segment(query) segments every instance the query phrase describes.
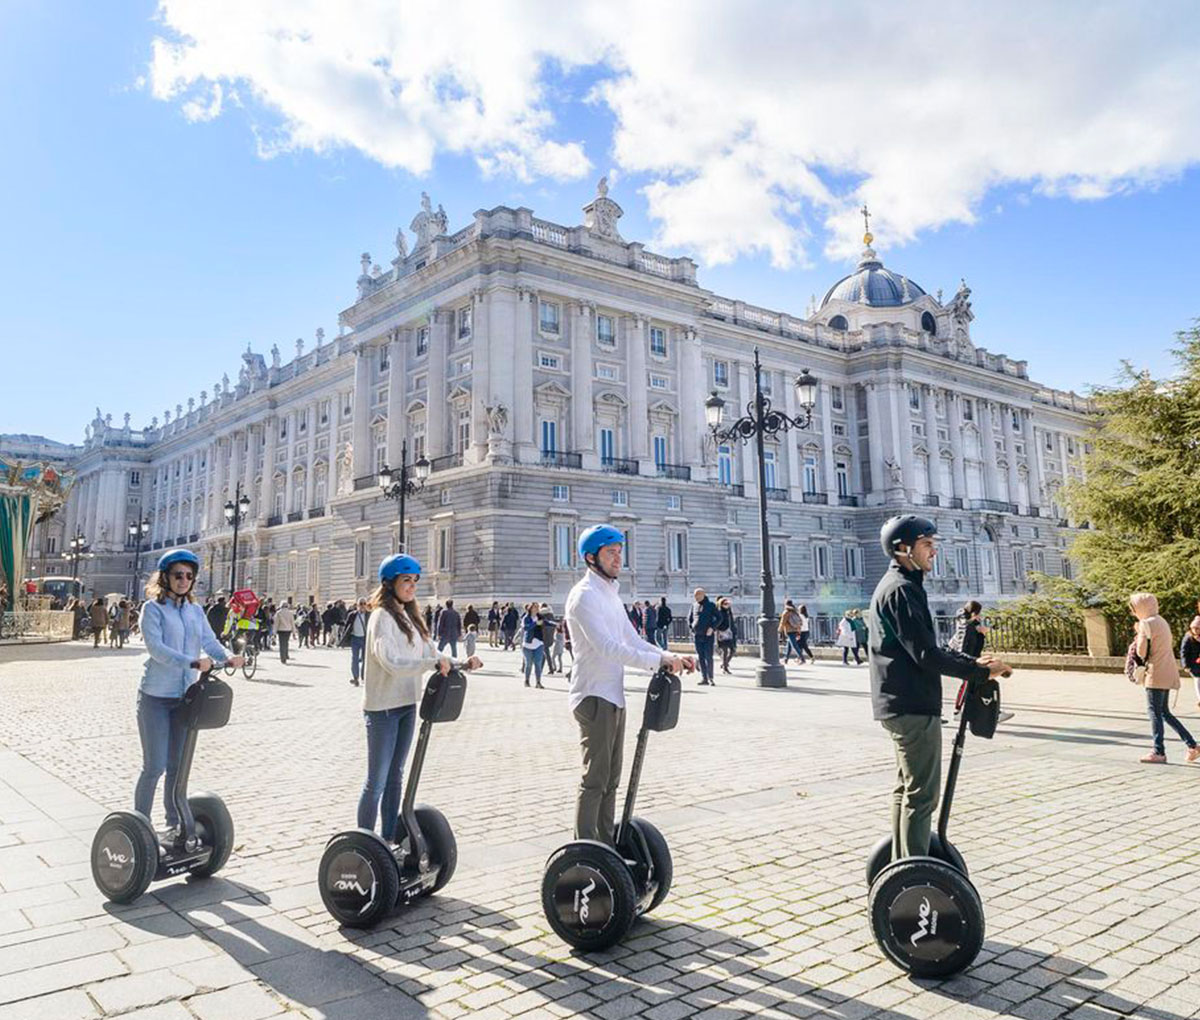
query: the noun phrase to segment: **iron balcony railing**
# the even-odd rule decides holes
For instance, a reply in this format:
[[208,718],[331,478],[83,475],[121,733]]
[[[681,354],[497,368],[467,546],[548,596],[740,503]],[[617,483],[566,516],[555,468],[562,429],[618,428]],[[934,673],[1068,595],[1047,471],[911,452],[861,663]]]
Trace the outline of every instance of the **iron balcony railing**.
[[461,451],[433,458],[430,462],[430,467],[431,473],[463,466],[463,455]]
[[932,507],[940,507],[940,497],[936,494],[926,494],[924,497],[924,505]]
[[582,468],[582,455],[574,452],[554,451],[542,450],[540,456],[540,463],[544,466],[578,469]]
[[639,465],[637,459],[614,457],[605,457],[601,459],[601,470],[612,473],[630,475],[639,475]]
[[290,523],[300,521],[302,520],[304,515],[302,510],[289,511],[287,515],[287,521]]
[[955,509],[963,509],[964,507],[963,499],[960,497],[950,497],[948,501],[948,508]]
[[786,488],[770,487],[765,487],[765,493],[767,500],[785,502],[789,501],[789,493]]
[[828,494],[821,492],[815,492],[805,491],[802,495],[802,500],[804,504],[828,505]]
[[1016,513],[1016,508],[1014,504],[1005,501],[989,499],[970,499],[969,509],[976,510],[981,510],[1002,513]]
[[678,480],[691,481],[691,467],[686,465],[660,463],[656,465],[659,478],[663,477]]
[[858,507],[860,502],[858,495],[839,494],[838,501],[838,506],[854,507]]
[[307,515],[309,519],[318,518],[325,516],[325,508],[322,506],[310,508],[308,511]]
[[274,527],[283,523],[283,518],[281,514],[274,514],[267,517],[266,527]]

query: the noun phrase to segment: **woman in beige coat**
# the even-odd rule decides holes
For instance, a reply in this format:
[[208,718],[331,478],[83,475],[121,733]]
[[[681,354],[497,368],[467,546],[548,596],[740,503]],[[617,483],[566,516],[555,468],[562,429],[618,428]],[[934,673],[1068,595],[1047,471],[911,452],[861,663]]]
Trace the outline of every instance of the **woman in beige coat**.
[[1153,594],[1143,592],[1130,595],[1130,609],[1138,620],[1135,652],[1139,660],[1147,664],[1145,683],[1148,713],[1151,722],[1154,745],[1152,752],[1139,759],[1144,763],[1165,764],[1164,722],[1169,725],[1187,745],[1187,762],[1194,762],[1200,758],[1200,748],[1186,728],[1171,712],[1169,706],[1170,691],[1180,688],[1179,666],[1174,654],[1174,644],[1169,625],[1159,614],[1157,599]]

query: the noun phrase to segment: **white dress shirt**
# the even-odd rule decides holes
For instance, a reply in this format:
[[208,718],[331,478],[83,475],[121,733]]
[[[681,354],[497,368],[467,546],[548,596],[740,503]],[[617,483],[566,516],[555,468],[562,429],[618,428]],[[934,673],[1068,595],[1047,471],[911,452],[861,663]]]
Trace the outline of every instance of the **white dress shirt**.
[[587,696],[599,697],[620,708],[625,708],[624,667],[628,666],[652,672],[659,667],[667,653],[639,637],[629,619],[622,602],[617,581],[611,581],[589,568],[584,577],[572,587],[566,602],[565,617],[570,634],[574,656],[569,693],[569,706],[573,711]]

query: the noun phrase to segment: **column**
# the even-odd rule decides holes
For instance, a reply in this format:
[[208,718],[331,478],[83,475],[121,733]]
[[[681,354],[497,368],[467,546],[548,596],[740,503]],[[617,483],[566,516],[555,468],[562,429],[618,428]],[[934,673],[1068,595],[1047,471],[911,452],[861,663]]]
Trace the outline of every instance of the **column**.
[[1015,444],[1015,434],[1012,424],[1012,416],[1015,409],[1009,406],[1002,406],[1000,410],[1002,417],[1002,428],[1008,465],[1008,477],[1009,501],[1014,504],[1019,505],[1021,501],[1020,494],[1020,483]]
[[258,449],[260,443],[259,426],[249,425],[245,433],[245,440],[242,493],[250,498],[251,504],[247,520],[253,519],[256,509],[254,505],[254,481],[256,473]]
[[[392,333],[388,343],[388,358],[390,366],[387,396],[387,464],[396,469],[400,468],[402,442],[406,433],[407,417],[404,406],[405,389],[407,374],[405,370],[408,330],[396,329]],[[331,428],[331,436],[337,432]],[[327,491],[330,482],[327,478]]]
[[571,451],[582,454],[584,468],[598,469],[599,465],[595,450],[591,349],[593,323],[591,306],[584,302],[573,303],[570,339],[571,359],[571,432],[569,440]]
[[[832,423],[832,412],[830,386],[829,382],[820,382],[818,389],[819,409],[822,432],[822,452],[824,472],[824,487],[831,504],[837,505],[837,492],[836,475],[834,463]],[[784,380],[788,397],[789,414],[794,414],[795,389],[790,380]],[[789,454],[794,453],[794,444],[792,444]]]
[[[1069,480],[1070,476],[1068,468],[1069,460],[1068,462],[1066,434],[1060,430],[1056,435],[1058,450],[1058,455],[1061,469],[1060,474],[1062,481],[1062,486],[1065,487]],[[1075,523],[1075,519],[1072,514],[1067,517],[1073,527]],[[1065,505],[1060,505],[1060,513],[1066,513],[1067,509]]]
[[963,426],[960,399],[957,393],[947,390],[946,394],[950,441],[953,455],[952,476],[954,491],[952,495],[962,500],[964,507],[967,493],[962,437]]
[[1026,454],[1026,462],[1029,478],[1031,507],[1041,508],[1042,500],[1043,474],[1041,464],[1040,450],[1031,413],[1027,410],[1022,412],[1022,434],[1024,438]]
[[647,398],[648,391],[647,368],[647,322],[644,316],[635,315],[628,318],[628,337],[629,457],[646,462],[649,457]]
[[880,404],[881,400],[880,384],[868,381],[865,385],[866,392],[870,475],[872,504],[883,503],[884,492],[883,460],[886,455],[886,448],[884,444],[884,429]]
[[[532,338],[538,298],[536,292],[526,288],[518,288],[515,315],[512,367],[511,401],[508,405],[513,422],[514,460],[527,463],[535,461],[537,448],[535,434],[533,396],[533,353]],[[498,370],[504,359],[497,359]]]
[[464,455],[465,462],[482,463],[487,459],[489,429],[485,408],[493,402],[491,335],[490,310],[494,300],[494,292],[476,291],[473,296],[471,351],[472,365],[471,443]]
[[433,309],[430,314],[430,334],[428,360],[428,393],[426,438],[427,456],[431,461],[448,453],[446,417],[447,407],[446,379],[449,325],[452,314],[449,309]]
[[900,465],[902,474],[902,486],[904,490],[906,503],[915,488],[915,466],[908,384],[903,382],[893,382],[889,387],[893,410],[892,418],[895,431],[893,448],[898,454],[897,461]]
[[[305,508],[306,512],[314,507],[315,493],[316,437],[316,426],[319,409],[319,401],[313,400],[308,408],[309,422],[308,433],[309,437],[305,481]],[[393,363],[389,371],[389,376],[395,376],[398,372],[397,366]]]
[[164,544],[172,545],[177,534],[175,530],[174,514],[172,508],[172,501],[176,498],[177,490],[174,474],[174,461],[169,460],[165,466],[166,476],[164,507],[165,534],[163,538]]
[[[737,401],[726,407],[726,418],[732,420],[741,417],[744,408],[753,400],[754,386],[752,378],[753,370],[752,364],[742,363],[737,367],[739,383]],[[753,446],[737,439],[730,439],[729,444],[732,455],[740,459],[742,467],[742,480],[746,494],[750,495],[757,484],[755,456],[752,452]]]
[[243,468],[243,448],[244,440],[242,432],[236,431],[230,436],[229,481],[229,494],[228,498],[236,504],[238,483],[242,480]]
[[[352,475],[354,479],[369,474],[371,461],[370,439],[371,375],[371,348],[363,342],[355,350],[355,372],[353,406],[352,451]],[[291,467],[294,454],[289,450],[288,494],[284,504],[290,507]],[[289,447],[294,448],[295,435],[289,427]],[[430,374],[432,382],[433,362],[431,350],[430,361]],[[434,404],[431,388],[430,413]],[[438,402],[445,395],[439,395]]]
[[[780,441],[785,451],[787,477],[790,501],[801,502],[803,498],[803,478],[799,444],[804,436],[812,434],[807,432],[792,433],[783,432]],[[794,418],[798,412],[795,389],[793,385],[787,384],[784,391],[784,410],[788,416]],[[822,393],[820,411],[822,418],[822,425],[827,428],[826,407],[824,400],[822,383]]]
[[[273,416],[269,416],[263,420],[264,440],[263,478],[260,502],[257,508],[257,518],[265,522],[273,513],[274,495],[275,456],[278,433],[278,420]],[[331,423],[331,439],[337,434]]]
[[679,418],[681,438],[681,463],[691,466],[693,480],[703,480],[705,470],[701,462],[701,435],[703,396],[703,375],[700,340],[696,331],[688,326],[679,331],[681,343],[679,381]]
[[984,463],[985,496],[990,500],[997,500],[999,496],[999,476],[994,435],[993,416],[996,406],[989,401],[979,400],[980,416],[980,427],[982,435],[982,451]]
[[[849,493],[862,497],[864,493],[861,470],[862,466],[861,437],[859,422],[859,389],[857,385],[846,385],[845,394],[848,428],[848,438],[852,451],[850,486]],[[868,466],[871,459],[868,454],[867,458]]]
[[949,494],[942,491],[940,466],[941,458],[937,432],[936,391],[934,387],[925,384],[922,388],[922,398],[924,405],[925,426],[929,463],[929,492],[938,495],[941,506],[945,504],[945,499]]
[[[293,472],[296,465],[296,434],[297,422],[294,412],[289,411],[283,416],[287,423],[287,463],[284,483],[283,517],[286,522],[289,511],[297,510],[302,508],[293,506]],[[354,453],[354,463],[357,464],[357,448]],[[357,413],[354,428],[357,429]],[[357,412],[357,396],[355,402],[355,408]],[[352,472],[357,478],[357,471]],[[353,445],[357,447],[357,439]]]

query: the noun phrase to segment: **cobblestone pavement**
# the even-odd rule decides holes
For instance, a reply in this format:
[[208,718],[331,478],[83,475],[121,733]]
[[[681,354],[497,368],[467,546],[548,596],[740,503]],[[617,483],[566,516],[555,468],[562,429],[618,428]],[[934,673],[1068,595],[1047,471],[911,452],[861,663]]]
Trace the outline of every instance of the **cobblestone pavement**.
[[[161,883],[132,907],[106,906],[92,884],[86,851],[104,812],[129,805],[140,759],[133,708],[142,650],[94,651],[82,644],[0,648],[0,1020],[112,1016],[251,1020],[279,1015],[333,1018],[478,1017],[867,1017],[1200,1018],[1200,766],[1187,766],[1172,735],[1167,768],[1137,765],[1149,742],[1140,694],[1118,676],[1025,671],[1006,683],[1006,705],[1018,713],[992,741],[970,740],[951,829],[986,903],[988,938],[975,967],[949,982],[915,981],[900,974],[878,953],[865,919],[864,855],[886,828],[893,768],[889,743],[869,717],[865,667],[793,666],[787,691],[757,690],[746,658],[713,689],[687,682],[679,728],[652,738],[638,809],[666,832],[676,863],[672,895],[620,947],[585,958],[573,955],[547,928],[538,902],[541,867],[550,850],[569,837],[579,750],[559,677],[548,677],[545,692],[522,687],[515,655],[482,649],[488,668],[472,676],[464,717],[435,731],[420,798],[445,810],[460,842],[460,869],[447,889],[368,934],[340,931],[321,907],[314,874],[326,838],[352,823],[365,757],[358,691],[348,685],[346,652],[302,649],[287,668],[268,658],[253,682],[237,681],[233,722],[201,735],[192,787],[220,791],[237,822],[237,843],[230,865],[214,880]],[[1200,719],[1185,687],[1178,712],[1200,735]],[[630,744],[642,697],[632,694]]]

